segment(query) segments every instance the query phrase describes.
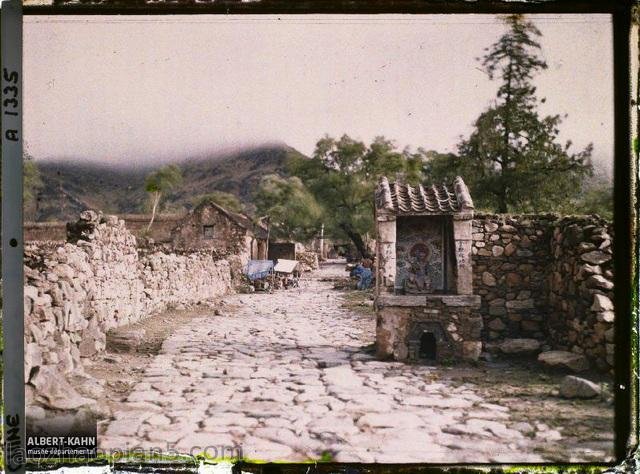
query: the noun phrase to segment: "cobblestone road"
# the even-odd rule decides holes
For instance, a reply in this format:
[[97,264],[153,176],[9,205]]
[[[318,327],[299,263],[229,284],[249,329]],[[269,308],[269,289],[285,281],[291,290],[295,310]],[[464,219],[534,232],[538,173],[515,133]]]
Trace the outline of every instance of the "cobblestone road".
[[370,313],[349,311],[341,306],[342,295],[321,277],[345,275],[344,266],[327,265],[301,283],[301,288],[269,294],[261,293],[229,296],[220,315],[207,314],[180,329],[165,341],[161,351],[148,366],[142,378],[105,428],[99,442],[104,449],[138,446],[166,448],[168,443],[185,453],[195,447],[241,445],[244,456],[253,459],[298,461],[326,457],[342,462],[473,462],[543,461],[533,450],[537,442],[559,442],[559,432],[539,426],[531,433],[531,425],[513,422],[508,407],[485,402],[471,384],[455,384],[434,380],[435,368],[377,361],[364,350],[374,342],[375,320]]

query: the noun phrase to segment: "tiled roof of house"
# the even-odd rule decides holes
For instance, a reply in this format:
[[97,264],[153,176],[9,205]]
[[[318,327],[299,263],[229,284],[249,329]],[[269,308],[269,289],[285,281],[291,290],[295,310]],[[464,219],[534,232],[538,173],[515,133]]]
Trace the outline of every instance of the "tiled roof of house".
[[461,177],[456,177],[452,185],[448,186],[444,184],[427,186],[420,184],[416,186],[397,182],[391,183],[386,177],[382,177],[379,182],[375,193],[376,209],[385,211],[400,215],[439,214],[449,214],[474,210],[474,207],[468,189]]

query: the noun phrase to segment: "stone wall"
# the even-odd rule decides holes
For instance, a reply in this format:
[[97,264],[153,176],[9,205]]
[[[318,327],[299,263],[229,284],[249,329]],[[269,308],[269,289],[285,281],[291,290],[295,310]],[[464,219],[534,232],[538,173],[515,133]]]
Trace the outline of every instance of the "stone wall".
[[553,259],[549,268],[548,280],[550,313],[548,319],[549,335],[554,348],[566,350],[584,355],[601,369],[613,366],[614,358],[614,316],[613,307],[612,228],[605,220],[594,217],[567,217],[557,222],[553,227],[553,235],[551,241],[551,251]]
[[514,215],[476,214],[473,223],[473,281],[474,293],[482,297],[480,312],[484,318],[483,340],[491,344],[510,338],[535,338],[550,348],[584,354],[597,368],[609,369],[613,362],[613,330],[611,230],[611,225],[597,216],[560,217],[554,214]]
[[555,220],[554,215],[518,216],[481,214],[476,216],[473,222],[473,280],[474,292],[482,297],[481,311],[485,320],[484,339],[490,341],[507,338],[522,337],[544,338],[544,330],[545,316],[548,308],[546,284],[546,278],[551,256],[549,249],[549,242],[551,234],[551,225]]
[[186,304],[196,304],[205,302],[224,293],[231,288],[231,265],[228,260],[219,260],[210,252],[201,251],[182,255],[174,253],[169,254],[157,251],[141,256],[139,263],[139,276],[142,286],[146,313],[156,312],[169,308],[176,308],[180,309]]
[[128,324],[167,308],[210,301],[228,292],[232,287],[231,264],[226,260],[218,259],[213,253],[201,252],[189,254],[165,253],[137,248],[135,237],[126,229],[123,221],[114,216],[102,217],[91,211],[83,213],[80,221],[69,228],[68,242],[30,242],[25,245],[25,379],[28,384],[27,396],[46,406],[63,409],[74,409],[68,405],[79,397],[66,397],[52,389],[52,378],[81,369],[81,357],[89,357],[105,348],[106,333],[109,329]]
[[[149,232],[146,232],[151,216],[150,214],[121,214],[117,217],[124,221],[127,229],[130,232],[138,239],[145,237],[151,238],[154,242],[162,243],[171,242],[171,232],[186,215],[179,213],[169,213],[167,214],[157,214],[153,224]],[[48,222],[24,222],[24,240],[28,242],[31,241],[48,241],[53,240],[62,241],[66,241],[66,222],[60,221],[52,221]]]

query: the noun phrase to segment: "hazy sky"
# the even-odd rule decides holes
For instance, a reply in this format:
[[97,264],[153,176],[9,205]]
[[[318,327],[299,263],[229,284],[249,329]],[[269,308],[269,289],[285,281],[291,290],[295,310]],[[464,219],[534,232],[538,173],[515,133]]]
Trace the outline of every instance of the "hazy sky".
[[[474,120],[493,100],[498,83],[489,81],[475,60],[505,29],[497,17],[486,15],[248,16],[205,16],[25,17],[24,40],[25,138],[27,149],[36,159],[71,157],[114,163],[149,162],[188,157],[229,147],[268,141],[282,141],[310,155],[318,138],[327,133],[337,136],[345,133],[368,142],[378,134],[394,139],[398,145],[454,152],[460,135],[469,135]],[[596,159],[611,167],[613,143],[612,28],[607,15],[531,16],[544,35],[541,42],[549,68],[535,80],[540,96],[548,99],[542,110],[547,113],[568,113],[561,134],[580,148],[593,141]]]

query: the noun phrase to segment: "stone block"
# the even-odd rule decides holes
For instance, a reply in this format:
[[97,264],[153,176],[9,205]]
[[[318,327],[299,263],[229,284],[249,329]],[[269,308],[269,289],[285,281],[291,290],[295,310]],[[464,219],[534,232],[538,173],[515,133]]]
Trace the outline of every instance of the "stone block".
[[476,361],[478,360],[482,351],[482,342],[478,341],[464,341],[462,344],[462,357],[467,360],[471,360]]
[[606,296],[601,294],[594,294],[593,302],[590,310],[597,312],[602,311],[612,311],[614,308],[612,301]]

